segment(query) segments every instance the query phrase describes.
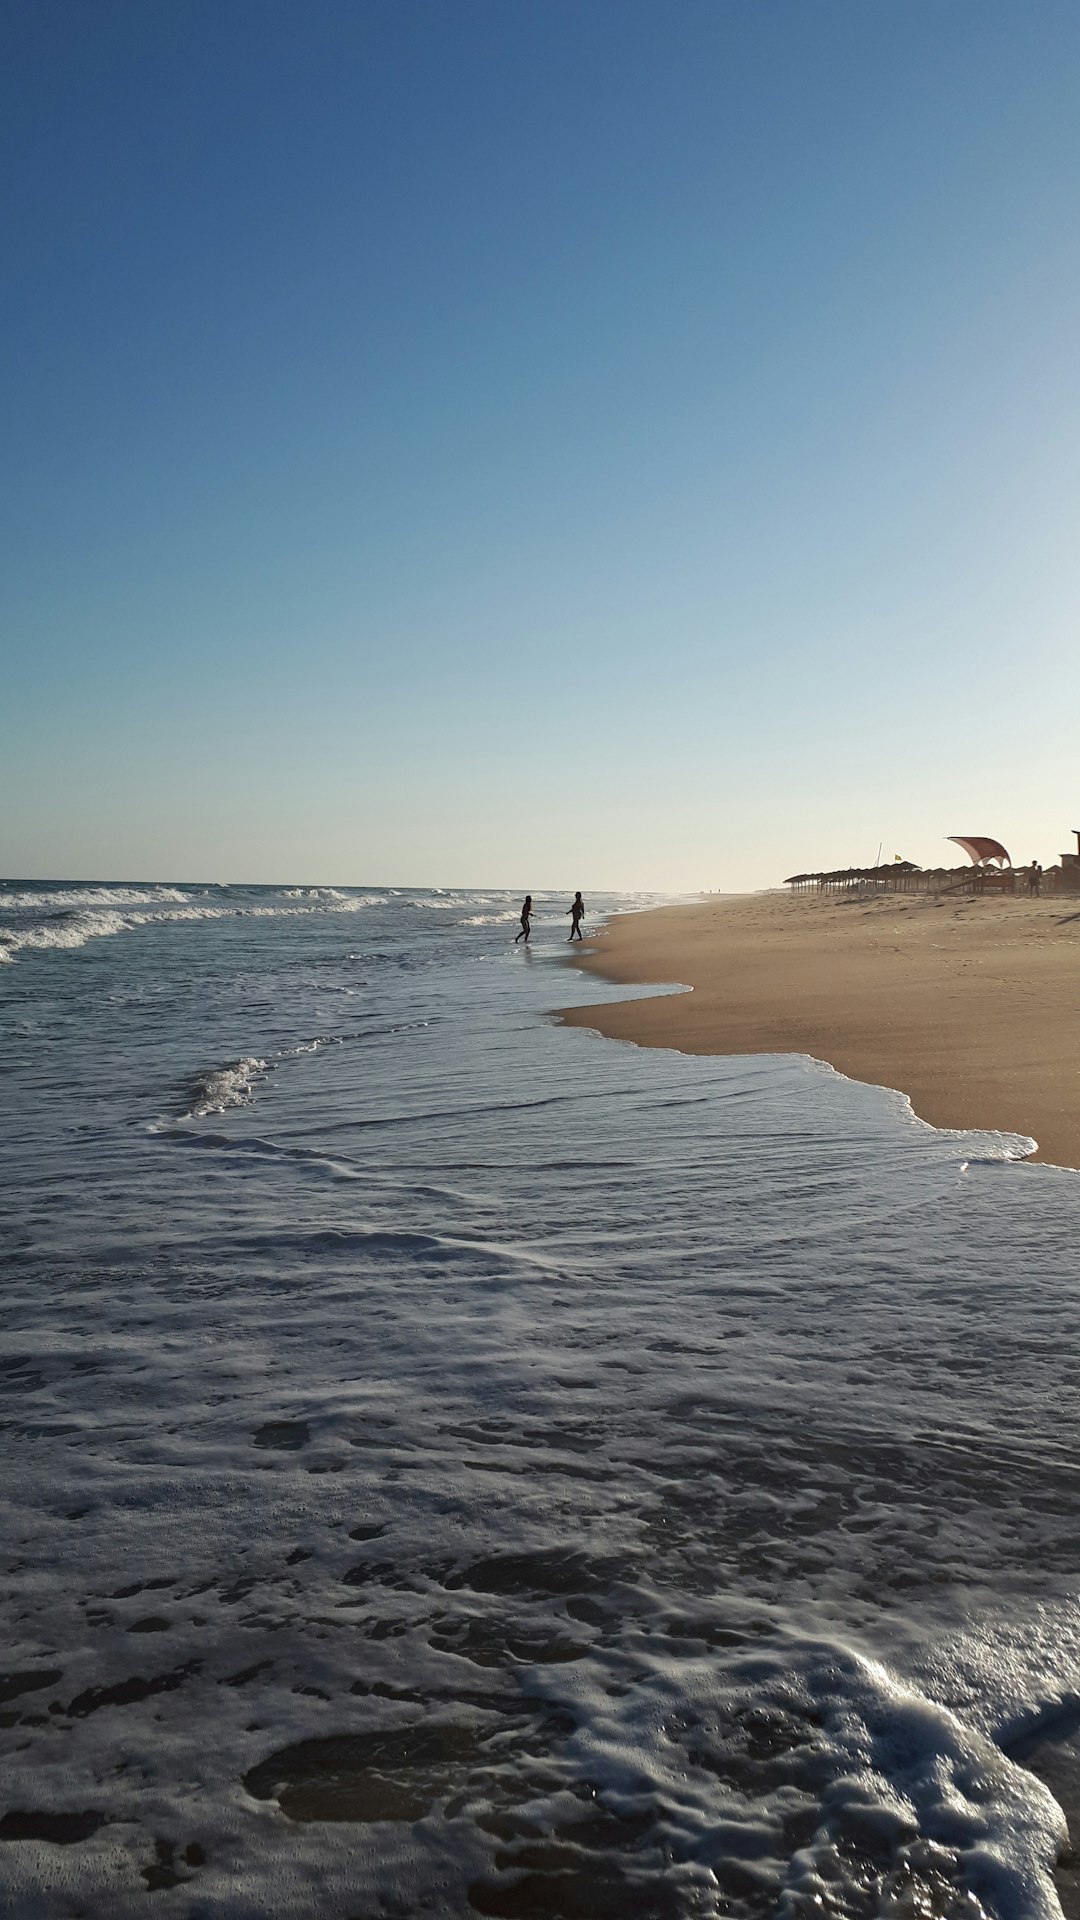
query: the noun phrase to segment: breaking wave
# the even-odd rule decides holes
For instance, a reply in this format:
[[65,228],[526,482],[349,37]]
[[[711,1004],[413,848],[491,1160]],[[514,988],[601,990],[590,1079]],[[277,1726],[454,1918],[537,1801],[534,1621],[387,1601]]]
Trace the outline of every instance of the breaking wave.
[[67,888],[52,890],[11,891],[0,887],[0,910],[32,911],[36,909],[111,908],[115,909],[164,903],[186,903],[191,896],[177,887],[162,885],[131,887],[109,885]]
[[268,1060],[248,1056],[209,1070],[195,1077],[189,1085],[188,1094],[191,1103],[184,1117],[203,1117],[249,1103],[256,1079],[268,1070]]
[[188,1081],[183,1091],[181,1120],[201,1118],[249,1104],[258,1084],[282,1062],[315,1053],[328,1046],[342,1044],[344,1036],[335,1034],[318,1036],[288,1046],[265,1058],[249,1055],[199,1072]]
[[20,951],[79,949],[91,940],[123,933],[144,925],[242,918],[288,918],[323,912],[350,913],[386,905],[386,895],[345,895],[332,888],[294,889],[266,902],[242,900],[226,904],[193,904],[192,896],[172,887],[149,890],[106,888],[44,893],[0,894],[0,910],[23,914],[44,908],[54,909],[48,918],[0,926],[0,963],[11,962]]

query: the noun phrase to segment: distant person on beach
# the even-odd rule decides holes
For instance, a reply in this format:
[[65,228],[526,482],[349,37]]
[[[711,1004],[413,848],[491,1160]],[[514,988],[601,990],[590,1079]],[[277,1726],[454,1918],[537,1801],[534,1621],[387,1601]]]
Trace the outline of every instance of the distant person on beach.
[[572,927],[569,941],[573,940],[575,936],[580,940],[582,939],[581,928],[581,922],[584,916],[585,909],[580,890],[577,890],[574,901],[568,913],[572,918]]
[[1028,871],[1028,879],[1029,893],[1036,896],[1040,894],[1042,868],[1038,860],[1033,860]]
[[524,939],[528,943],[530,932],[530,923],[532,911],[532,894],[526,896],[521,912],[521,930],[515,938],[515,944]]

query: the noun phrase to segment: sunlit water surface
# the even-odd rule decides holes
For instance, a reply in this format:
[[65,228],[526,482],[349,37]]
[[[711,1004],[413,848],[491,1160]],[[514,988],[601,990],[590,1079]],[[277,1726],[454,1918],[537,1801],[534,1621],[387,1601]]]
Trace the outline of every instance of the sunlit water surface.
[[[499,894],[8,886],[0,890],[5,1142],[0,1907],[24,1920],[58,1916],[518,1916],[522,1920],[897,1914],[1018,1920],[1056,1912],[1052,1868],[1065,1837],[1057,1804],[1017,1756],[1076,1719],[1080,1650],[1076,1303],[1080,1287],[1080,1179],[1016,1160],[1022,1142],[925,1128],[899,1098],[799,1058],[686,1059],[552,1026],[546,1010],[612,994],[566,965],[564,901],[542,903],[530,952],[512,947],[517,902]],[[634,901],[590,899],[593,916]]]

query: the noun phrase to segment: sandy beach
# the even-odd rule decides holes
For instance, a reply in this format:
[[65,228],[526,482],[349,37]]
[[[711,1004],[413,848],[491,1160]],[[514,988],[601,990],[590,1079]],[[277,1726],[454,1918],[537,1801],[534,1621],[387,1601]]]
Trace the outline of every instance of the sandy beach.
[[580,963],[616,983],[681,983],[693,992],[564,1012],[559,1018],[626,1041],[698,1054],[803,1053],[825,1061],[851,1078],[902,1090],[919,1116],[939,1127],[1005,1130],[1036,1139],[1035,1159],[1080,1169],[1080,899],[1074,897],[795,897],[772,893],[709,897],[700,903],[617,917],[592,939]]

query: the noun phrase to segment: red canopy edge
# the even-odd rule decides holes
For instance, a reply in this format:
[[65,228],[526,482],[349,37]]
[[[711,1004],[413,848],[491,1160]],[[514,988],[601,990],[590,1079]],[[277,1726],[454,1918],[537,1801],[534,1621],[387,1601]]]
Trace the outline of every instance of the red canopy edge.
[[988,861],[997,861],[1004,865],[1012,866],[1010,855],[1002,844],[994,839],[984,836],[955,835],[947,837],[951,842],[960,846],[967,852],[973,864],[978,864]]

